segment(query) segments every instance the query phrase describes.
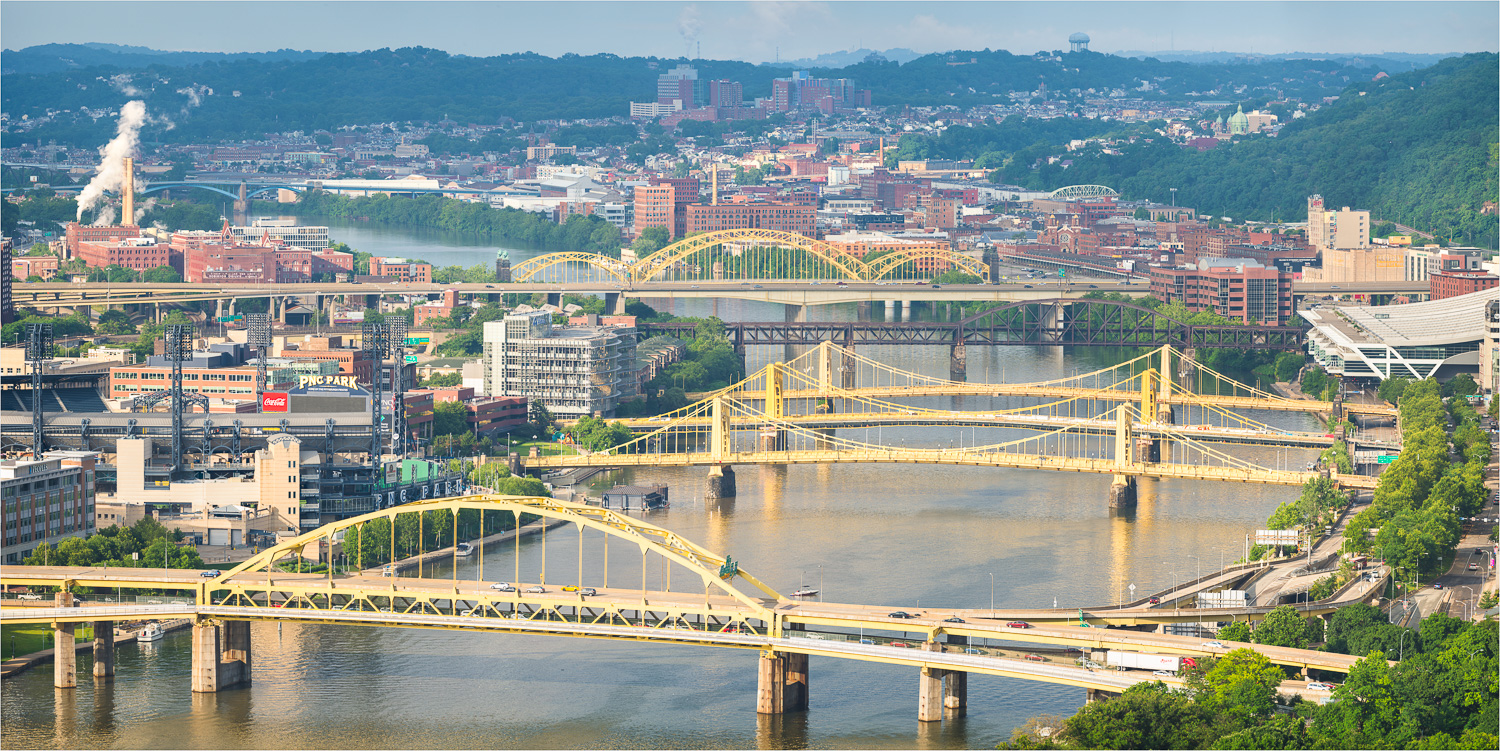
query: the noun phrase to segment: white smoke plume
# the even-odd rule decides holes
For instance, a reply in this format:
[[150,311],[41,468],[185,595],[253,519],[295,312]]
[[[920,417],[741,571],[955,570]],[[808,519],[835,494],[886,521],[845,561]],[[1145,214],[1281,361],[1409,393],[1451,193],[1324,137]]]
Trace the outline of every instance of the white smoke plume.
[[193,85],[175,90],[177,93],[182,94],[187,97],[189,101],[183,109],[184,114],[189,109],[195,108],[201,105],[204,96],[212,94],[213,90],[205,85],[193,84]]
[[140,96],[143,92],[133,85],[133,75],[128,73],[122,73],[112,76],[108,80],[111,86],[127,96]]
[[157,202],[157,198],[153,197],[146,200],[134,210],[134,224],[139,225],[141,220],[147,212],[154,208]]
[[[697,39],[701,31],[701,22],[699,8],[694,4],[689,4],[683,8],[679,15],[678,21],[679,27],[679,33],[686,43],[690,45]],[[692,51],[690,47],[687,55],[692,56]]]
[[[123,105],[117,125],[117,135],[99,150],[101,161],[94,176],[78,197],[77,217],[80,222],[85,211],[93,209],[101,203],[107,190],[121,190],[125,176],[123,159],[136,155],[139,144],[139,131],[148,119],[143,101],[133,100]],[[112,223],[114,210],[108,210],[106,221],[104,212],[94,224],[103,225]]]
[[115,212],[115,207],[111,204],[106,204],[100,211],[95,220],[94,226],[108,226],[114,224]]

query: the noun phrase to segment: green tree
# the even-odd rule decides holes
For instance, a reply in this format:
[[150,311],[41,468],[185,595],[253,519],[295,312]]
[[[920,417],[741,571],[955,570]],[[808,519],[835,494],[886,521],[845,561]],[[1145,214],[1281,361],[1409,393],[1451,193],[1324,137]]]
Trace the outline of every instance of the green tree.
[[434,404],[433,435],[455,435],[471,432],[471,427],[468,420],[470,412],[464,402],[454,401],[445,401]]
[[1376,651],[1354,663],[1345,681],[1334,690],[1334,703],[1325,707],[1313,729],[1323,747],[1356,748],[1401,747],[1412,734],[1412,728],[1402,728],[1400,708],[1390,669],[1384,653]]
[[641,230],[637,238],[631,245],[632,250],[636,253],[637,258],[643,258],[661,249],[671,242],[671,233],[666,227],[647,227]]
[[1227,716],[1236,728],[1246,727],[1260,718],[1269,717],[1273,711],[1276,692],[1283,679],[1283,671],[1263,655],[1248,648],[1231,650],[1200,676],[1190,675],[1189,683],[1198,701],[1208,710]]
[[1241,621],[1235,621],[1219,629],[1216,634],[1216,638],[1220,640],[1248,643],[1252,641],[1252,634],[1250,626],[1247,622]]
[[461,373],[439,373],[429,376],[422,381],[420,385],[421,388],[447,388],[456,387],[462,385],[462,378]]
[[183,280],[178,272],[170,266],[163,265],[148,270],[142,273],[142,281],[146,283],[157,284],[170,284],[179,283]]

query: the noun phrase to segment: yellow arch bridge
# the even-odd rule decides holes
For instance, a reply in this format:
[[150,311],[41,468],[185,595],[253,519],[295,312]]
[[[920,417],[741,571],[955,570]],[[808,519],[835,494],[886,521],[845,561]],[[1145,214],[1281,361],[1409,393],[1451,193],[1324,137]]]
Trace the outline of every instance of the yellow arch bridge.
[[[1157,623],[1262,618],[1271,608],[1189,609],[1177,602],[1258,571],[1261,563],[1226,571],[1127,605],[1082,609],[993,610],[934,608],[897,615],[891,607],[827,602],[804,603],[784,597],[732,560],[655,525],[606,509],[547,498],[481,495],[414,502],[329,524],[277,545],[230,570],[204,577],[197,570],[9,566],[0,572],[0,586],[60,589],[50,605],[0,608],[0,623],[51,623],[56,636],[55,685],[62,690],[76,686],[74,625],[93,621],[96,634],[112,635],[115,622],[182,617],[192,619],[192,691],[214,692],[251,680],[252,648],[250,621],[270,621],[579,637],[758,651],[760,656],[757,710],[768,715],[807,707],[810,654],[919,668],[919,720],[930,721],[965,711],[968,674],[993,675],[1084,687],[1093,692],[1116,693],[1153,675],[1096,670],[1077,664],[1066,648],[1130,650],[1191,656],[1217,655],[1239,647],[1257,649],[1279,664],[1346,673],[1356,658],[1337,654],[1245,644],[1207,646],[1198,639],[1101,626],[1153,626]],[[475,579],[432,574],[431,562],[460,556],[455,540],[470,540],[479,555]],[[1299,607],[1308,614],[1322,614],[1378,592],[1377,584]],[[548,529],[577,541],[576,560],[549,561],[545,551]],[[94,675],[114,675],[114,640],[102,637],[94,644]],[[523,569],[518,530],[540,536],[541,557],[529,555]],[[504,554],[514,548],[514,564],[484,571],[485,551]],[[977,646],[978,640],[1003,640],[1012,647]],[[1005,624],[1021,618],[1037,627],[1013,628]],[[81,588],[89,602],[74,601]]]
[[788,232],[765,229],[732,229],[699,234],[678,241],[632,263],[592,253],[570,251],[541,255],[517,264],[511,271],[514,281],[562,283],[613,281],[623,285],[642,282],[722,280],[862,282],[926,280],[952,269],[989,281],[989,268],[979,260],[936,243],[918,242],[879,249],[867,255],[856,255],[843,246]]

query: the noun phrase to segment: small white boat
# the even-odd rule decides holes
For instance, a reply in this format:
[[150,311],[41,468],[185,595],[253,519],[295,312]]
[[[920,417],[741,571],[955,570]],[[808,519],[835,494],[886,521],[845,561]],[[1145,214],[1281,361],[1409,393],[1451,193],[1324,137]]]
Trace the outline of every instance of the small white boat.
[[153,642],[161,640],[165,634],[157,623],[150,623],[138,633],[137,637],[139,642]]
[[810,597],[818,595],[819,591],[818,589],[807,587],[801,587],[790,594],[791,597]]
[[474,552],[474,547],[467,542],[460,542],[456,545],[455,552],[456,557],[466,557],[470,555]]

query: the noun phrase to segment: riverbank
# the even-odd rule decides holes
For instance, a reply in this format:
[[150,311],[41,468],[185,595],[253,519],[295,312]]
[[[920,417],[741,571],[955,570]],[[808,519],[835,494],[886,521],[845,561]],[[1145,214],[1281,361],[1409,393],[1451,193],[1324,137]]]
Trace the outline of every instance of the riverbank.
[[[33,652],[29,654],[17,656],[0,663],[0,680],[11,678],[35,666],[53,662],[56,654],[56,648]],[[138,629],[126,629],[116,626],[114,637],[115,647],[138,642]],[[159,626],[164,633],[192,627],[192,620],[183,618],[162,622]],[[84,652],[93,649],[93,639],[81,640],[75,641],[75,652]]]

